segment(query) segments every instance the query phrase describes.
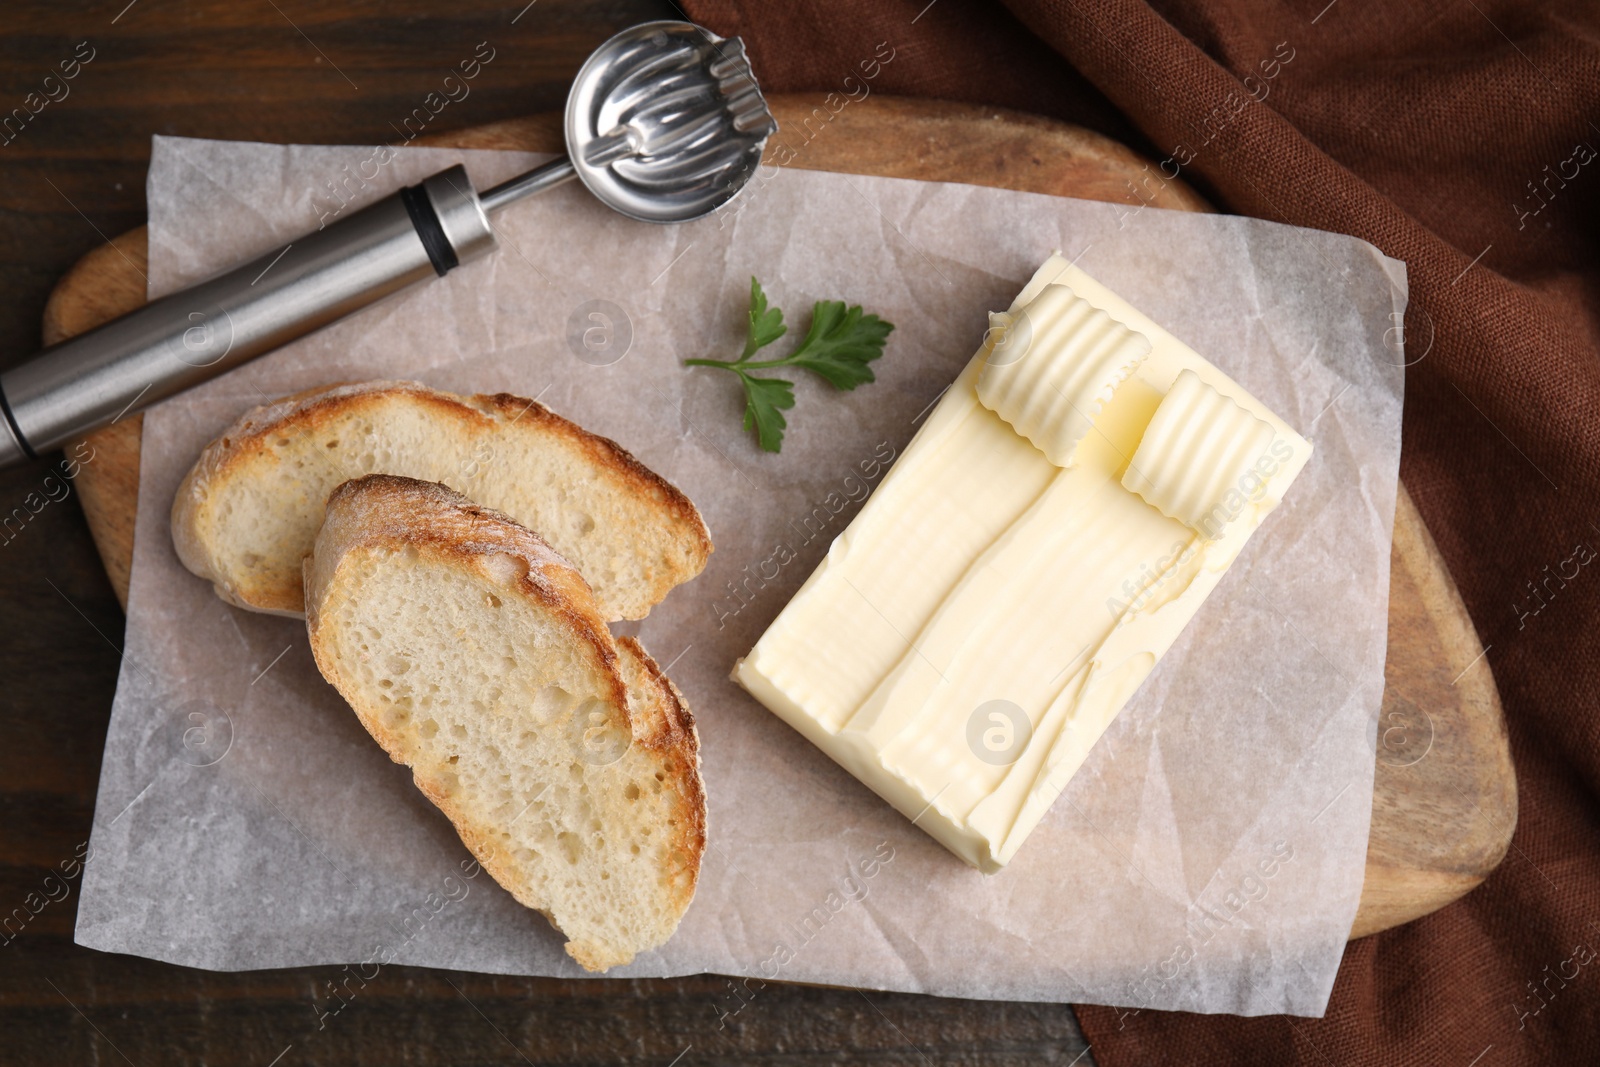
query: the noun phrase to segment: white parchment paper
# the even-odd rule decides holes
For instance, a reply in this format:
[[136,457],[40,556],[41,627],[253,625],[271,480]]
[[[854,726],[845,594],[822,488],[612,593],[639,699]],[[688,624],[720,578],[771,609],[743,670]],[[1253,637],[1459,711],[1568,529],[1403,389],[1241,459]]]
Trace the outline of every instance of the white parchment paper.
[[[710,837],[698,896],[673,940],[612,976],[667,976],[707,971],[752,978],[709,1009],[722,1019],[759,1008],[760,977],[954,995],[1247,1013],[1322,1013],[1362,888],[1385,645],[1390,539],[1400,441],[1404,267],[1359,240],[1241,218],[1181,214],[965,186],[789,170],[764,170],[730,211],[693,224],[663,228],[614,216],[573,183],[502,214],[500,251],[155,408],[147,414],[125,653],[107,744],[76,933],[79,944],[213,969],[400,962],[488,972],[581,976],[556,933],[475,869],[449,825],[385,756],[314,668],[302,623],[231,609],[177,563],[167,525],[174,489],[204,444],[244,410],[273,396],[334,381],[409,376],[455,392],[506,390],[534,397],[623,445],[685,490],[704,512],[717,546],[708,569],[633,628],[692,702],[702,739]],[[1316,443],[1310,465],[1006,871],[984,877],[955,859],[727,680],[729,671],[813,568],[980,340],[989,310],[1001,309],[1056,247],[1201,352]],[[375,168],[372,148],[298,147],[156,138],[149,180],[151,293],[165,293],[305,232],[348,199],[346,210],[463,160],[480,188],[531,165],[534,156],[415,149]],[[737,352],[753,273],[801,336],[814,299],[847,298],[897,324],[874,383],[847,395],[802,377],[782,454],[762,454],[738,424],[743,398],[731,375],[681,367],[684,357]]]

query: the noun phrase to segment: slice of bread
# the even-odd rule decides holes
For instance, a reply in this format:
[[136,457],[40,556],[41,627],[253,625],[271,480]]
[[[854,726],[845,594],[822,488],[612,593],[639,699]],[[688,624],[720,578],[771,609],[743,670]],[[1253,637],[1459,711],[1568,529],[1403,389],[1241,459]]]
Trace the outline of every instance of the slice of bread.
[[693,897],[705,844],[705,804],[693,718],[681,694],[635,640],[612,638],[582,577],[541,539],[503,514],[482,508],[442,485],[373,474],[338,486],[327,502],[327,517],[304,564],[308,630],[316,663],[393,760],[411,766],[416,786],[443,811],[482,866],[521,903],[542,912],[568,939],[567,953],[592,972],[620,965],[669,938]]
[[535,530],[584,575],[606,620],[640,619],[674,587],[702,571],[712,547],[706,524],[686,496],[610,440],[590,433],[532,400],[506,394],[457,396],[410,382],[380,381],[320,388],[281,399],[248,412],[205,449],[177,492],[170,519],[177,556],[190,571],[212,582],[219,597],[242,608],[296,616],[304,611],[301,565],[320,527],[327,493],[346,480],[372,473],[389,473],[443,483]]

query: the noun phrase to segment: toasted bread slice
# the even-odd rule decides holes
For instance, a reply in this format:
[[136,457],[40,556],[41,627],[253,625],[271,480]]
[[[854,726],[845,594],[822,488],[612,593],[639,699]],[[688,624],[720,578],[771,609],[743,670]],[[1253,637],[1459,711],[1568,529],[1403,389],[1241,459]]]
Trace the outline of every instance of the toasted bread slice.
[[287,397],[249,411],[204,450],[176,493],[170,522],[178,557],[190,571],[211,581],[219,597],[240,607],[295,616],[304,611],[301,565],[322,522],[324,502],[335,485],[369,473],[388,473],[441,482],[539,532],[588,581],[604,618],[640,619],[673,588],[699,574],[713,546],[702,518],[687,497],[612,441],[587,432],[534,401],[506,394],[457,396],[410,382],[382,381],[320,388]]
[[580,574],[534,533],[438,484],[373,474],[337,487],[304,570],[310,641],[317,665],[393,760],[411,766],[417,787],[444,812],[483,867],[522,904],[541,911],[568,939],[567,952],[589,971],[621,965],[670,937],[693,897],[705,844],[705,798],[698,768],[698,740],[686,702],[636,640],[612,638]]

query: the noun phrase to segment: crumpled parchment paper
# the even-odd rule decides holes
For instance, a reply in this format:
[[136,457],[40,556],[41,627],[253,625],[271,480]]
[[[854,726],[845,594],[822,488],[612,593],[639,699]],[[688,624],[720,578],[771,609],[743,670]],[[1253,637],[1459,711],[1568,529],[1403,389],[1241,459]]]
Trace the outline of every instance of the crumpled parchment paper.
[[[612,976],[719,973],[746,978],[708,1008],[708,1026],[759,1008],[762,978],[953,995],[1246,1013],[1322,1013],[1361,891],[1385,650],[1390,540],[1400,441],[1405,268],[1357,239],[1241,218],[1175,213],[968,186],[765,169],[722,215],[679,227],[640,224],[610,213],[574,182],[497,217],[502,250],[152,409],[147,415],[125,654],[107,743],[76,935],[87,946],[213,969],[400,962],[488,972],[581,976],[556,932],[479,872],[447,823],[368,736],[312,663],[302,623],[233,609],[176,561],[167,523],[174,490],[203,445],[245,409],[282,394],[339,380],[410,377],[457,392],[506,390],[533,397],[622,444],[698,502],[717,543],[709,568],[633,628],[686,694],[700,723],[710,834],[698,896],[673,940]],[[1312,462],[1007,870],[989,877],[967,868],[737,688],[727,674],[823,555],[979,342],[988,320],[1056,247],[1186,341],[1316,442]],[[149,180],[151,293],[161,295],[461,160],[482,189],[536,162],[522,154],[410,149],[375,167],[373,148],[284,146],[156,138]],[[799,339],[815,299],[846,298],[896,323],[875,383],[846,394],[803,376],[782,454],[762,454],[739,424],[743,398],[731,375],[681,367],[684,357],[738,352],[751,276],[757,275]]]

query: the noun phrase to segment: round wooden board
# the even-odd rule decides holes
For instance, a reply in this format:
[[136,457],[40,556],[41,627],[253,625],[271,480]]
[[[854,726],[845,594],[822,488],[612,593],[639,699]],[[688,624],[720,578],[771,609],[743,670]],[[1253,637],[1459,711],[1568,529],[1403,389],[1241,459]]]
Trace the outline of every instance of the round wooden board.
[[[1351,937],[1362,937],[1433,912],[1479,884],[1504,856],[1517,818],[1515,779],[1497,692],[1476,633],[1427,529],[1402,484],[1395,514],[1387,661],[1365,885]],[[1163,182],[1153,191],[1140,182],[1148,162],[1116,142],[1086,130],[1034,116],[967,105],[873,96],[832,113],[811,97],[777,96],[771,102],[782,127],[768,153],[784,143],[796,154],[786,165],[873,175],[962,182],[1137,205],[1134,181],[1152,206],[1197,211],[1211,209],[1179,182]],[[76,478],[82,504],[115,591],[126,607],[138,484],[140,418],[136,416],[89,436],[95,456]],[[146,232],[140,227],[85,256],[56,287],[45,310],[44,333],[47,344],[74,335],[145,302]],[[441,135],[427,143],[452,147],[560,151],[560,116],[553,113]]]

